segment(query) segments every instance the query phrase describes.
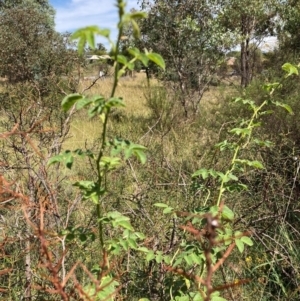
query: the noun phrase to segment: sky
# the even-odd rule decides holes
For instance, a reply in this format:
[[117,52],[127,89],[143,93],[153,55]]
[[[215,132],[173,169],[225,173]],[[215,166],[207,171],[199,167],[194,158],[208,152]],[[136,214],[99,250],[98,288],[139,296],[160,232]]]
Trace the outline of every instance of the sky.
[[[90,25],[97,25],[101,28],[107,28],[111,30],[111,37],[114,41],[117,35],[116,25],[118,20],[117,9],[115,6],[116,0],[49,0],[50,3],[56,11],[56,30],[60,32],[72,32],[77,29],[83,27]],[[272,50],[276,44],[276,38],[267,38],[261,47],[265,51]],[[137,4],[138,0],[127,0],[127,12],[132,8],[140,9],[139,5]],[[109,44],[107,41],[98,38],[97,41],[103,43],[107,48]]]
[[[114,0],[49,0],[50,4],[53,6],[56,11],[56,17],[55,21],[56,25],[56,30],[59,32],[72,32],[77,29],[83,27],[90,25],[97,25],[101,28],[106,28],[111,29],[111,38],[115,39],[117,34],[116,25],[118,20],[117,9],[115,5],[116,1]],[[140,9],[138,3],[137,5],[137,0],[127,0],[127,12],[132,8]],[[101,40],[106,46],[108,44]]]

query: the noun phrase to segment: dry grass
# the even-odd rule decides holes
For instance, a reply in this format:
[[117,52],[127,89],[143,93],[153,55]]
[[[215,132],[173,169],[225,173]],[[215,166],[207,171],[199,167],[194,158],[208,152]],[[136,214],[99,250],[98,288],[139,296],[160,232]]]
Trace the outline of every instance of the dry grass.
[[[121,114],[129,119],[133,116],[136,118],[146,119],[150,115],[151,111],[147,105],[146,97],[148,92],[148,85],[146,77],[146,73],[135,73],[133,77],[122,77],[119,81],[115,95],[123,98],[126,105],[126,107],[122,109]],[[64,149],[71,149],[82,148],[87,142],[89,148],[97,138],[98,139],[101,132],[101,122],[96,118],[91,120],[87,117],[86,112],[82,111],[77,113],[71,124],[70,137],[64,144]],[[226,86],[225,88],[215,87],[211,87],[205,94],[201,102],[201,107],[209,110],[213,109],[215,113],[206,115],[206,119],[210,119],[219,109],[220,103],[230,91],[235,89],[232,87]],[[85,92],[86,95],[102,95],[105,97],[109,97],[113,84],[113,77],[107,77],[103,79],[99,79],[93,87]],[[141,133],[135,129],[136,124],[129,124],[125,121],[116,126],[123,128],[119,131],[123,132],[130,133],[130,138],[139,140]],[[91,85],[92,81],[82,81],[79,88],[79,92],[83,91]],[[151,87],[154,87],[160,85],[158,81],[153,78],[150,83]],[[0,93],[5,88],[4,83],[0,82]],[[177,134],[174,132],[173,139],[178,140]],[[181,128],[182,134],[186,130]],[[204,135],[205,137],[209,137],[211,135]],[[186,132],[190,132],[187,128]]]
[[[121,109],[128,118],[133,115],[136,117],[146,117],[149,115],[150,111],[146,104],[145,92],[147,88],[147,84],[146,75],[143,73],[136,73],[134,77],[122,77],[119,81],[115,95],[118,97],[122,97],[125,103],[126,107]],[[70,132],[71,136],[69,140],[65,143],[64,147],[68,149],[74,149],[77,147],[82,147],[88,141],[89,145],[98,138],[101,132],[101,124],[97,118],[90,120],[87,116],[85,112],[79,112],[72,122]],[[99,79],[93,87],[85,92],[85,94],[90,96],[95,95],[103,95],[105,98],[110,96],[113,83],[113,77],[108,77],[103,79]],[[91,85],[91,81],[83,81],[78,91],[82,91]],[[157,81],[153,80],[150,84],[157,84]]]
[[[125,112],[130,115],[130,114],[146,116],[149,112],[149,111],[146,105],[146,101],[144,93],[147,87],[147,82],[145,73],[135,73],[134,77],[122,77],[119,82],[117,88],[115,95],[118,97],[122,97],[126,105]],[[88,95],[102,95],[109,98],[113,84],[113,77],[108,77],[103,79],[99,79],[95,85],[89,90],[85,92]],[[81,91],[85,90],[92,83],[89,81],[83,81],[81,85],[80,90]],[[157,84],[158,81],[152,80],[150,85]]]
[[[146,98],[148,87],[147,81],[145,73],[136,73],[134,77],[122,77],[118,84],[117,90],[115,95],[123,98],[126,105],[122,110],[121,114],[130,119],[131,116],[142,119],[148,117],[151,112],[147,104]],[[71,125],[71,137],[65,144],[65,148],[74,149],[77,147],[82,147],[85,143],[89,142],[89,145],[98,138],[101,132],[101,124],[98,119],[89,120],[85,112],[79,112],[77,116],[73,121]],[[211,87],[205,94],[201,102],[201,109],[206,111],[205,117],[207,121],[216,115],[220,109],[222,104],[229,93],[234,93],[235,90],[233,86],[225,85],[220,87]],[[102,95],[105,97],[109,97],[113,84],[113,77],[108,77],[103,79],[99,79],[93,87],[85,92],[85,94],[90,96],[95,95]],[[132,125],[125,121],[125,123],[119,124],[117,126],[122,128],[122,132],[126,132],[138,139],[140,134],[132,126]],[[91,81],[82,81],[79,91],[83,91],[91,85]],[[159,81],[152,79],[150,83],[151,87],[159,86]],[[208,133],[202,136],[201,140],[207,140],[212,135]],[[174,132],[175,137],[172,137],[176,140],[179,139]],[[185,128],[181,128],[181,133],[185,132]],[[188,136],[190,132],[189,129],[186,129]],[[205,132],[207,130],[201,129]]]

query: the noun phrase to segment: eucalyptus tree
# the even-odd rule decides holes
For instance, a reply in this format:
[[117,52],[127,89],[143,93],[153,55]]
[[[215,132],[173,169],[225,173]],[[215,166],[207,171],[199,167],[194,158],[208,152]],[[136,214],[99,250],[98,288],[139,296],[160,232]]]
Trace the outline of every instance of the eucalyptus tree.
[[25,3],[30,3],[28,2],[34,3],[44,8],[51,9],[53,10],[52,6],[50,5],[48,0],[0,0],[0,8],[8,8],[15,7],[21,5]]
[[241,53],[240,65],[241,79],[241,84],[244,88],[250,83],[253,77],[254,61],[252,58],[257,48],[252,45],[259,45],[265,37],[275,35],[277,23],[279,20],[278,16],[279,0],[266,0],[262,1],[254,0],[220,0],[220,10],[218,18],[227,31],[233,32],[236,37],[236,42],[240,45]]
[[166,72],[161,75],[163,79],[169,81],[171,87],[175,90],[184,109],[186,116],[190,110],[197,112],[203,94],[210,84],[226,49],[230,48],[231,41],[230,34],[224,30],[216,16],[219,7],[211,1],[197,0],[184,0],[180,1],[176,0],[160,1],[151,2],[143,0],[141,4],[142,9],[148,11],[148,17],[141,25],[142,38],[144,47],[148,49],[161,53],[166,62]]
[[280,10],[280,14],[281,26],[278,26],[278,36],[280,48],[286,52],[290,52],[288,54],[299,55],[300,51],[300,34],[299,30],[300,26],[300,2],[297,0],[288,0],[283,2]]
[[6,76],[12,81],[21,81],[33,79],[39,73],[46,68],[44,59],[48,59],[52,50],[57,44],[58,35],[54,29],[54,11],[50,6],[48,1],[42,1],[24,0],[15,2],[11,1],[1,2],[0,11],[0,47],[1,51],[0,64],[1,76]]

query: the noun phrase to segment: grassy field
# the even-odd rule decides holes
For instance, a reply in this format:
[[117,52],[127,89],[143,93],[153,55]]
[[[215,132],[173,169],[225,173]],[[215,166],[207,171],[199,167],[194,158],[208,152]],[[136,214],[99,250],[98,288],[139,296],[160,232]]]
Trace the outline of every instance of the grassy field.
[[[126,108],[125,109],[128,114],[132,113],[140,115],[144,115],[148,113],[145,104],[145,94],[147,87],[147,83],[146,74],[141,72],[142,73],[135,73],[134,77],[125,76],[127,77],[121,77],[121,78],[118,84],[116,92],[116,96],[121,96],[126,104]],[[102,95],[106,97],[109,97],[112,87],[113,81],[113,77],[106,77],[97,81],[97,82],[90,90],[86,91],[86,95]],[[82,91],[89,87],[90,81],[82,81],[79,91]],[[151,80],[150,85],[156,85],[159,83],[155,80]]]
[[[141,174],[128,170],[123,172],[127,177],[123,182],[127,192],[131,193],[144,184],[133,185],[129,179],[133,176],[137,182],[146,177],[143,181],[153,178],[158,184],[172,182],[183,183],[182,174],[192,174],[210,155],[210,148],[219,140],[219,122],[218,118],[221,109],[229,94],[235,91],[231,85],[212,86],[205,94],[200,104],[200,114],[195,118],[185,119],[181,104],[172,98],[172,92],[160,95],[159,89],[162,84],[151,78],[149,89],[145,73],[136,73],[134,77],[122,77],[118,84],[116,95],[123,97],[126,107],[113,111],[109,124],[108,138],[119,137],[128,139],[133,142],[141,144],[147,147],[148,165]],[[70,126],[70,137],[64,144],[64,149],[91,148],[97,145],[102,126],[98,119],[89,119],[84,111],[80,111],[73,119]],[[93,87],[84,93],[88,95],[102,95],[109,97],[111,90],[113,79],[109,77],[98,81]],[[83,162],[77,162],[71,173],[66,170],[67,174],[75,178],[84,178],[86,167]],[[85,90],[92,82],[82,81],[79,91]],[[149,94],[150,90],[152,95],[159,94],[153,105],[149,100]]]
[[[192,175],[195,171],[204,168],[223,171],[231,164],[231,152],[227,150],[221,152],[214,145],[220,141],[233,139],[229,131],[239,117],[237,111],[231,110],[229,103],[232,96],[237,93],[235,86],[225,82],[218,86],[211,86],[201,101],[199,113],[186,119],[179,101],[174,97],[171,90],[164,87],[159,81],[151,79],[151,89],[149,89],[145,73],[137,73],[134,78],[128,77],[121,78],[118,84],[116,94],[124,99],[126,107],[112,110],[108,125],[108,139],[119,137],[147,146],[147,161],[143,166],[134,157],[123,161],[122,166],[108,175],[107,195],[104,200],[106,210],[118,210],[132,219],[132,224],[136,230],[145,233],[147,238],[155,237],[159,241],[161,250],[168,247],[168,240],[173,226],[171,217],[161,214],[161,208],[154,207],[154,203],[164,203],[180,211],[188,211],[212,205],[218,194],[218,182],[214,178],[193,182]],[[269,255],[262,249],[248,249],[241,255],[234,251],[224,267],[227,282],[234,282],[238,279],[251,277],[261,279],[261,283],[252,283],[246,287],[239,286],[231,292],[232,300],[254,300],[261,300],[255,296],[258,292],[262,294],[265,289],[264,279],[269,271],[263,268],[268,265]],[[98,118],[88,119],[85,109],[76,113],[70,125],[69,137],[63,145],[64,150],[87,149],[97,152],[102,123]],[[250,208],[263,198],[258,192],[265,190],[265,186],[259,182],[259,176],[245,170],[240,180],[250,183],[255,175],[255,188],[246,192],[235,192],[226,196],[226,204],[235,211],[237,216],[256,215],[263,216],[271,210],[269,204],[264,205],[255,212]],[[72,207],[71,201],[77,197],[77,193],[72,184],[77,181],[94,179],[95,171],[88,160],[77,158],[71,171],[61,164],[58,173],[62,180],[57,187],[64,185],[60,191],[59,204],[66,212]],[[147,280],[149,285],[159,289],[160,282],[157,277],[143,274],[144,262],[140,257],[134,255],[136,262],[128,273],[132,278],[131,290],[135,293],[135,285],[142,281],[141,288]],[[91,81],[81,81],[78,91],[90,96],[99,95],[110,96],[113,79],[108,77],[97,81],[91,89],[86,89],[91,85]],[[90,217],[93,213],[92,203],[82,201],[74,213],[69,225],[83,227],[90,223]],[[97,246],[93,244],[87,247],[91,255],[86,255],[86,249],[73,245],[69,245],[75,250],[69,259],[71,263],[78,259],[92,262]],[[218,275],[217,282],[224,283],[223,275]],[[5,84],[0,82],[0,92],[5,91]],[[237,225],[236,230],[244,230],[244,226]],[[13,225],[14,210],[10,212]],[[33,141],[38,143],[39,136],[35,136]],[[41,139],[40,146],[47,148]],[[252,154],[244,152],[243,156],[247,157]],[[11,173],[20,173],[14,169],[11,169]],[[258,159],[259,152],[252,155]],[[59,111],[59,102],[55,108]],[[33,155],[37,155],[29,146]],[[57,101],[61,101],[59,93]],[[130,299],[136,301],[140,297]],[[51,166],[48,171],[54,171]],[[3,155],[6,150],[3,146]],[[261,270],[255,267],[262,266]],[[277,181],[273,187],[278,186]]]
[[[129,117],[132,115],[146,117],[150,112],[146,105],[145,91],[147,86],[147,83],[145,74],[138,74],[133,78],[127,77],[121,79],[117,87],[116,96],[121,96],[126,104],[126,108],[122,108],[122,112]],[[74,119],[71,125],[71,137],[66,143],[65,147],[80,145],[84,144],[86,140],[93,141],[99,137],[99,121],[94,119],[90,120],[84,112],[80,112]],[[95,95],[102,95],[106,97],[110,96],[113,80],[112,76],[104,79],[99,79],[93,87],[85,92],[85,94],[90,96]],[[82,81],[79,88],[79,91],[83,91],[91,85],[92,81]]]
[[[133,118],[137,119],[141,118],[147,119],[151,114],[151,110],[146,99],[149,98],[149,91],[146,74],[141,72],[142,73],[135,73],[133,77],[122,77],[119,81],[115,95],[123,97],[126,107],[121,109],[121,114],[128,118]],[[87,140],[93,141],[99,133],[98,129],[99,125],[98,121],[90,120],[81,114],[79,118],[75,118],[71,125],[71,140],[69,140],[68,144],[76,145],[82,143]],[[200,110],[204,111],[207,119],[211,119],[221,105],[230,93],[234,93],[234,88],[227,84],[225,84],[220,87],[212,87],[207,91],[206,91],[200,104]],[[110,95],[113,82],[113,77],[108,77],[103,79],[99,79],[94,86],[87,90],[86,89],[91,85],[92,81],[82,81],[79,88],[79,92],[83,90],[85,94],[90,96],[95,95],[102,95],[106,97]],[[157,87],[161,87],[161,83],[155,79],[150,79],[150,89]],[[212,110],[212,115],[210,114],[210,110]],[[86,124],[83,126],[82,121]],[[172,101],[169,96],[169,101]]]

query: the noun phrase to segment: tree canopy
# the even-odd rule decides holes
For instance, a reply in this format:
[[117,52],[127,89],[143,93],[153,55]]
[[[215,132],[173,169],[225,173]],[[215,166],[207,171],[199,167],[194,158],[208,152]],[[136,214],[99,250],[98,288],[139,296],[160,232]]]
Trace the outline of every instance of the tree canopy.
[[1,17],[0,22],[0,75],[5,76],[11,81],[17,82],[20,81],[36,79],[49,75],[53,72],[60,72],[59,69],[64,68],[66,64],[54,64],[54,60],[64,60],[64,53],[71,51],[67,47],[68,40],[56,32],[54,28],[54,17],[55,13],[47,1],[40,1],[24,0],[14,4],[10,1],[5,1],[6,5],[3,5],[0,10]]
[[216,17],[216,6],[207,1],[197,0],[189,0],[179,1],[171,0],[169,1],[156,1],[152,4],[147,1],[142,1],[142,7],[148,11],[149,17],[141,24],[141,29],[143,40],[143,46],[154,51],[161,53],[166,62],[167,71],[164,75],[165,80],[170,80],[177,83],[174,88],[179,94],[180,100],[186,112],[192,107],[195,112],[204,92],[212,80],[218,66],[218,62],[224,56],[225,50],[230,48],[232,42],[230,34],[221,27]]

